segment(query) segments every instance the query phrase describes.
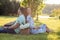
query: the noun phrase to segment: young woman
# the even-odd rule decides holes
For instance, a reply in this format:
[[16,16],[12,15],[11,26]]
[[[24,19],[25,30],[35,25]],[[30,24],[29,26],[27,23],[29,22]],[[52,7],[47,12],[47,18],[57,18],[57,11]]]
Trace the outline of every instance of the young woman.
[[30,25],[30,29],[32,30],[30,30],[32,34],[36,34],[41,33],[50,32],[49,28],[45,25],[47,24],[43,24],[38,27],[37,28],[34,24],[34,21],[32,17],[31,16],[31,9],[29,8],[27,8],[27,14],[28,12],[27,17],[27,21]]

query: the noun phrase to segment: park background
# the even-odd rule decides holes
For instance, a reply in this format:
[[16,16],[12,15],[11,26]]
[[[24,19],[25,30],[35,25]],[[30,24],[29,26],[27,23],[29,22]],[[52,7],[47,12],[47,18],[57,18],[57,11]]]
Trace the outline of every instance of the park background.
[[32,16],[34,20],[36,25],[38,26],[42,23],[46,24],[48,27],[48,28],[53,29],[53,31],[56,33],[46,33],[34,35],[27,35],[13,34],[7,34],[3,33],[5,34],[1,33],[0,36],[0,40],[60,40],[60,1],[58,0],[0,0],[0,26],[2,26],[7,23],[14,21],[15,21],[18,16],[17,11],[19,7],[30,7],[32,10]]

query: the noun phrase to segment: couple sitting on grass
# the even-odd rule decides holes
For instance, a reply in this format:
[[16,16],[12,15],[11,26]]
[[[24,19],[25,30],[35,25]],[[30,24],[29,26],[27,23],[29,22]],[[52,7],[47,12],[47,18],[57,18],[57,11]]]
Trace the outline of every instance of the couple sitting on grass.
[[[50,30],[49,29],[46,25],[47,24],[42,24],[38,27],[37,27],[34,25],[34,21],[32,17],[31,16],[31,9],[29,8],[27,8],[27,13],[29,14],[25,15],[23,14],[21,10],[23,10],[19,8],[18,11],[19,16],[13,25],[8,27],[1,27],[0,29],[0,33],[14,33],[18,34],[22,31],[20,31],[21,29],[30,28],[30,33],[32,34],[36,34],[48,32],[49,34]],[[23,7],[23,9],[24,9],[24,8]],[[25,20],[26,20],[26,21],[25,22]]]

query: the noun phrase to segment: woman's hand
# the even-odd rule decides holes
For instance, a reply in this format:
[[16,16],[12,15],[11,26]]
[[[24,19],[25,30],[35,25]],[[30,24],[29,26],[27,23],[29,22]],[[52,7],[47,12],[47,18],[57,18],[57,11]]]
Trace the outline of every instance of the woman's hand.
[[34,27],[36,28],[32,28],[35,29],[39,29],[41,27]]

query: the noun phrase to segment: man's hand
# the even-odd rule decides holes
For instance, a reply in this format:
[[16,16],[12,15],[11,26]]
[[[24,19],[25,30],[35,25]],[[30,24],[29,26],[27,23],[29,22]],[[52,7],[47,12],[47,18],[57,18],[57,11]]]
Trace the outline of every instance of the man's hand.
[[8,27],[4,27],[4,29],[8,29]]

